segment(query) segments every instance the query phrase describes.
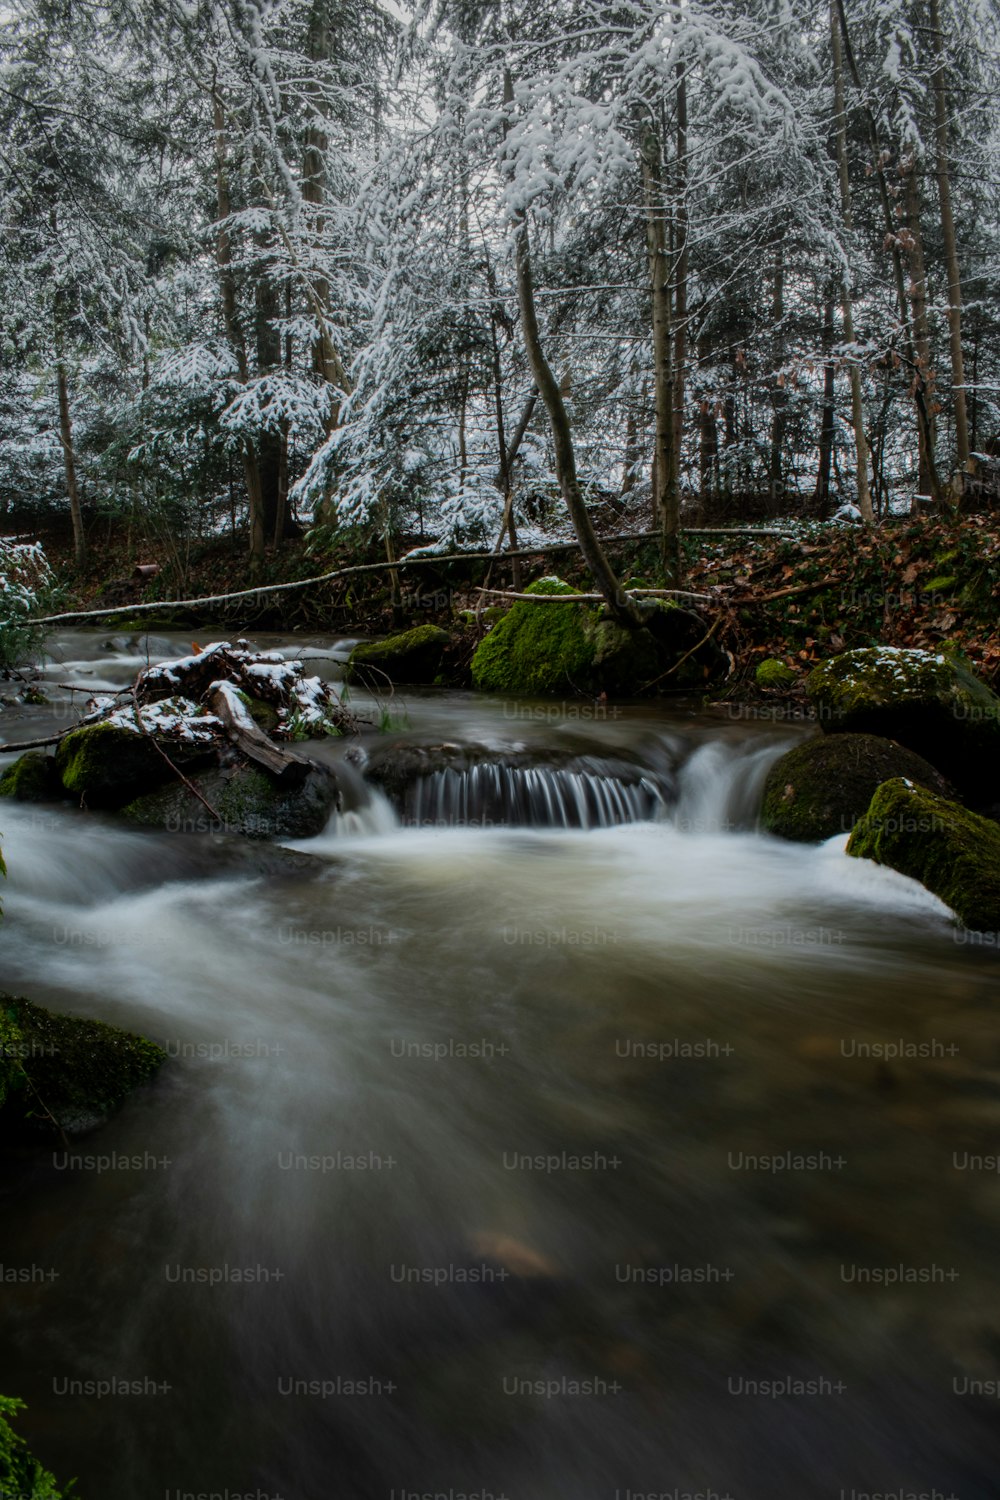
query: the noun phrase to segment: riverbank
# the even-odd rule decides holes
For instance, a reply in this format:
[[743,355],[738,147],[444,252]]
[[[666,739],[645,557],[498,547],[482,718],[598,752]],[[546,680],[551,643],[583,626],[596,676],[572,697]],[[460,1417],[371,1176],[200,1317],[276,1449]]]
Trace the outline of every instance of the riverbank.
[[[784,685],[793,691],[816,662],[839,651],[877,643],[934,649],[947,640],[960,647],[986,682],[994,686],[1000,676],[1000,524],[984,516],[964,516],[958,520],[899,520],[869,534],[858,527],[791,523],[788,536],[693,536],[686,541],[687,587],[710,598],[691,603],[715,629],[715,641],[733,659],[725,696],[757,695],[756,670],[764,660],[780,660],[793,675]],[[481,608],[489,563],[478,560],[402,569],[395,603],[388,569],[273,596],[169,616],[170,622],[195,628],[208,619],[243,630],[339,630],[382,635],[424,623],[450,627],[463,613]],[[43,537],[56,574],[61,608],[106,608],[232,592],[247,586],[247,561],[242,540],[220,539],[191,550],[183,565],[110,532],[82,575],[72,567],[65,537]],[[295,539],[268,558],[260,583],[284,584],[344,566],[385,561],[378,548],[319,549]],[[620,576],[655,584],[660,580],[656,543],[605,539]],[[574,548],[521,561],[522,586],[554,572],[575,587],[588,587],[586,572]],[[511,587],[509,561],[494,566],[491,586]],[[475,638],[453,663],[456,680],[470,661]],[[161,566],[155,577],[132,576],[139,563]],[[155,614],[141,617],[145,629],[166,623]],[[492,595],[487,600],[494,609],[503,602]],[[127,612],[115,630],[129,626]]]

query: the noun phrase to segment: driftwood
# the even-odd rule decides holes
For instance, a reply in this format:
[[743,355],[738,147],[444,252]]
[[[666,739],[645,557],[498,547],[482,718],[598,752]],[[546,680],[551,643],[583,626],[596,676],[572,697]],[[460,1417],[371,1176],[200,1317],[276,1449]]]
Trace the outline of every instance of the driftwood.
[[[146,613],[152,613],[222,604],[294,591],[349,577],[388,570],[389,564],[384,562],[354,565],[332,570],[309,578],[276,584],[262,585],[229,593],[178,600],[161,600],[96,610],[79,610],[48,616],[26,618],[25,625],[39,626]],[[518,549],[402,557],[391,565],[397,569],[467,561],[499,561],[579,550],[579,542],[574,540]],[[787,536],[787,529],[738,528],[692,528],[683,534],[689,536],[739,535],[762,536]],[[662,533],[646,531],[607,539],[603,545],[645,540],[659,540]]]
[[[490,588],[479,588],[477,592],[509,600],[533,603],[604,603],[604,595],[595,593],[551,594],[520,593]],[[714,603],[715,596],[674,589],[630,589],[625,592],[634,597],[678,597]]]
[[79,722],[52,735],[27,741],[17,742],[3,742],[0,746],[0,750],[4,753],[15,751],[23,751],[47,747],[56,744],[80,727]]
[[746,595],[731,599],[727,602],[740,606],[765,603],[817,591],[837,583],[843,583],[838,577],[828,577],[805,584],[792,586],[764,595]]
[[209,710],[222,724],[228,737],[247,759],[260,766],[276,778],[291,781],[303,781],[311,766],[311,762],[291,751],[277,745],[255,724],[234,687],[223,679],[211,684],[203,699]]

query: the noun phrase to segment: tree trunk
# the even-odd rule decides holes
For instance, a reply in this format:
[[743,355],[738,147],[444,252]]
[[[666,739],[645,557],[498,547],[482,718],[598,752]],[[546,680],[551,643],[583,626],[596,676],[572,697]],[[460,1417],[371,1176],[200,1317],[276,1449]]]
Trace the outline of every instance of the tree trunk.
[[636,413],[634,407],[630,407],[627,414],[626,423],[622,479],[620,490],[620,498],[624,499],[634,488],[635,480],[635,467],[638,460],[638,439]]
[[688,108],[686,78],[683,65],[678,64],[675,200],[676,206],[676,264],[674,310],[673,396],[674,418],[673,443],[675,471],[679,477],[683,447],[686,385],[689,256],[687,194],[688,166]]
[[[787,399],[784,386],[785,376],[775,371],[772,380],[772,416],[769,448],[768,485],[772,506],[780,504],[784,489],[783,452]],[[784,284],[785,276],[783,239],[779,237],[775,250],[771,316],[773,333],[772,360],[776,367],[784,362],[784,340],[781,328],[784,317]]]
[[655,429],[653,476],[653,517],[661,531],[663,560],[668,579],[678,583],[680,577],[679,508],[675,441],[672,330],[666,223],[663,197],[661,140],[651,120],[642,130],[640,149],[647,237],[647,250],[652,311]]
[[931,342],[927,310],[927,287],[921,223],[921,196],[915,158],[911,157],[905,169],[906,217],[909,236],[908,255],[910,266],[910,296],[912,311],[914,344],[927,402],[930,408],[930,421],[918,425],[919,449],[918,491],[922,495],[934,495],[932,475],[936,445],[936,423],[933,417],[934,389]]
[[934,72],[936,167],[942,234],[948,280],[948,311],[957,468],[967,470],[970,454],[970,447],[962,340],[962,289],[952,202],[949,163],[949,112],[945,73],[945,61],[941,17],[940,0],[930,0],[930,24],[935,62]]
[[[500,536],[497,545],[498,552],[505,529],[508,535],[512,551],[517,548],[517,536],[513,510],[513,488],[510,459],[506,439],[503,402],[501,354],[495,317],[490,317],[492,368],[501,487],[504,498],[504,508]],[[512,580],[515,591],[519,592],[521,588],[521,573],[519,559],[514,559],[512,563]]]
[[834,340],[834,310],[832,297],[827,296],[824,301],[823,324],[823,345],[827,355],[824,366],[824,392],[819,449],[819,459],[816,486],[814,494],[814,509],[819,519],[827,519],[831,509],[831,466],[835,429],[835,366],[831,352]]
[[[280,544],[286,536],[288,516],[282,498],[282,459],[285,435],[279,430],[269,428],[261,432],[258,439],[258,450],[264,530],[266,537]],[[257,369],[258,375],[266,375],[280,368],[282,355],[281,340],[276,325],[279,314],[279,296],[273,282],[266,272],[262,272],[255,285],[255,334]]]
[[[217,89],[212,88],[217,204],[216,259],[219,276],[224,325],[229,343],[236,359],[240,381],[247,384],[249,373],[246,346],[238,314],[236,286],[232,268],[232,252],[227,221],[231,212],[227,165],[227,146],[223,105]],[[265,556],[265,534],[261,478],[254,443],[247,437],[243,445],[243,462],[249,505],[250,553],[252,570],[257,571]]]
[[572,521],[584,558],[611,613],[619,623],[632,627],[641,623],[636,606],[622,588],[607,559],[594,531],[578,481],[570,423],[559,385],[544,354],[537,320],[527,226],[522,222],[517,234],[516,264],[522,327],[534,379],[550,419],[554,443],[556,472],[563,498]]
[[[834,82],[835,136],[843,225],[849,234],[853,228],[853,213],[848,162],[847,121],[843,66],[843,50],[835,0],[831,0],[830,19]],[[861,373],[856,357],[851,353],[849,367],[849,375],[857,476],[858,504],[864,523],[871,525],[874,520],[869,474],[869,451],[865,433]],[[849,274],[845,273],[842,284],[841,301],[845,343],[854,346],[853,298]]]
[[60,355],[56,370],[57,376],[60,429],[60,439],[63,452],[64,470],[74,538],[74,554],[76,565],[81,568],[86,562],[86,543],[78,488],[67,376],[65,366]]
[[[613,618],[628,629],[641,625],[640,612],[635,602],[622,588],[594,532],[578,480],[570,422],[559,385],[544,353],[537,317],[527,223],[522,215],[516,229],[516,270],[522,331],[534,381],[550,419],[555,452],[555,467],[561,493],[574,527],[583,557]],[[509,70],[504,70],[504,102],[509,107],[513,101],[513,85]]]
[[[912,375],[912,391],[916,409],[919,439],[926,453],[932,496],[937,504],[941,504],[943,493],[934,458],[934,445],[931,431],[933,414],[924,376],[919,364],[910,316],[901,250],[885,174],[884,157],[877,121],[869,105],[865,102],[862,107],[866,123],[872,154],[872,167],[877,181],[887,244],[890,248],[901,328],[905,346],[905,353]],[[839,23],[839,34],[854,84],[864,99],[864,90],[849,31],[844,0],[832,0]]]
[[[322,234],[325,220],[323,209],[326,193],[326,157],[328,138],[325,126],[327,103],[317,88],[309,89],[311,112],[305,131],[301,198],[315,209],[313,230],[317,241]],[[311,266],[306,268],[307,287],[317,321],[317,330],[313,351],[314,368],[327,384],[336,390],[348,390],[347,376],[329,326],[330,292],[328,279],[314,273]],[[333,10],[326,0],[313,0],[310,11],[307,41],[307,59],[314,64],[328,64],[333,55],[334,40],[330,17]],[[331,393],[330,411],[327,420],[327,434],[332,433],[340,423],[340,399]],[[322,264],[322,255],[317,253],[315,259]]]

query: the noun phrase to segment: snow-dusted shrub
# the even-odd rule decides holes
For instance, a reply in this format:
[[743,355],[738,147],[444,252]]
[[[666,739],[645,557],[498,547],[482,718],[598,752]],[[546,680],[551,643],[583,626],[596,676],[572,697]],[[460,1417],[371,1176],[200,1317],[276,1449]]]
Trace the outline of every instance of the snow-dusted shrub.
[[51,585],[51,571],[40,543],[22,541],[16,538],[0,538],[0,671],[6,672],[28,662],[40,644],[42,632],[29,623],[29,617],[39,611]]

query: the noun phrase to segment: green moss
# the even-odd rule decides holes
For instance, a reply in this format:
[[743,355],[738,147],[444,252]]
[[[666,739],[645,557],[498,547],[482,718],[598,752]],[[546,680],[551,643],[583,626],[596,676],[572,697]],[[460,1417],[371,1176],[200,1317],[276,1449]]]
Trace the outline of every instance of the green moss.
[[426,624],[382,640],[360,644],[352,651],[347,670],[348,681],[362,681],[375,687],[387,677],[394,682],[430,682],[439,671],[445,648],[450,642],[449,632],[437,626]]
[[54,1476],[34,1457],[25,1441],[13,1429],[11,1422],[24,1407],[24,1403],[14,1398],[0,1396],[0,1497],[4,1500],[9,1496],[13,1500],[62,1500],[74,1490],[74,1482],[60,1489]]
[[812,738],[783,755],[771,768],[765,786],[761,814],[762,828],[777,836],[796,841],[817,842],[850,830],[867,810],[879,785],[895,777],[906,777],[947,797],[951,789],[934,768],[920,757],[893,742],[870,735],[849,734]]
[[0,1133],[13,1136],[81,1131],[101,1123],[119,1108],[131,1092],[152,1077],[166,1059],[163,1050],[146,1039],[102,1022],[53,1013],[21,998],[0,995],[0,1008],[13,1039],[8,1043],[9,1086],[0,1118]]
[[62,787],[54,758],[39,752],[27,752],[5,769],[0,779],[0,797],[9,797],[19,801],[32,802],[43,802],[57,800],[62,796]]
[[251,697],[239,689],[236,694],[246,706],[249,714],[255,724],[263,731],[270,734],[277,728],[279,721],[277,709],[272,705],[259,699]]
[[1000,751],[1000,701],[956,654],[877,647],[846,652],[814,668],[806,684],[821,727],[826,733],[865,732],[895,740],[934,764],[961,793],[973,800],[994,796],[997,758]]
[[896,778],[878,789],[865,817],[855,827],[846,850],[854,857],[871,859],[916,879],[952,909],[965,927],[975,931],[1000,932],[1000,826],[905,780]]
[[[242,765],[232,769],[214,768],[189,778],[205,800],[200,802],[179,780],[136,799],[123,808],[124,815],[136,823],[182,833],[226,833],[252,838],[309,838],[323,831],[335,806],[338,793],[338,781],[323,768],[312,769],[299,782],[281,782],[253,766]],[[220,815],[214,820],[205,803]]]
[[952,589],[958,581],[954,575],[942,575],[929,580],[921,586],[924,593],[932,594],[931,593],[942,592]]
[[[644,624],[640,629],[625,629],[601,607],[577,604],[539,606],[519,600],[482,641],[471,663],[473,685],[488,692],[537,695],[602,691],[631,697],[662,681],[675,690],[706,685],[720,659],[715,643],[704,641],[706,629],[700,617],[667,600],[645,600],[640,603]],[[526,592],[553,595],[577,593],[576,589],[559,579],[546,578],[530,586]]]
[[755,680],[758,686],[765,688],[780,688],[789,686],[796,680],[796,673],[784,662],[772,657],[761,662],[758,666],[755,673]]
[[55,764],[65,790],[76,797],[83,797],[91,806],[118,806],[144,788],[161,783],[173,773],[159,752],[152,738],[108,723],[99,723],[78,729],[61,741],[56,751]]
[[0,1008],[0,1110],[4,1106],[9,1093],[24,1085],[24,1080],[20,1060],[23,1048],[22,1034],[13,1014],[9,1014],[6,1010]]
[[[473,658],[471,668],[474,685],[484,691],[543,695],[563,691],[584,690],[589,684],[597,645],[584,626],[597,620],[597,609],[577,604],[539,606],[518,600],[482,641]],[[551,595],[577,593],[575,589],[557,578],[546,578],[529,585],[525,593]]]

